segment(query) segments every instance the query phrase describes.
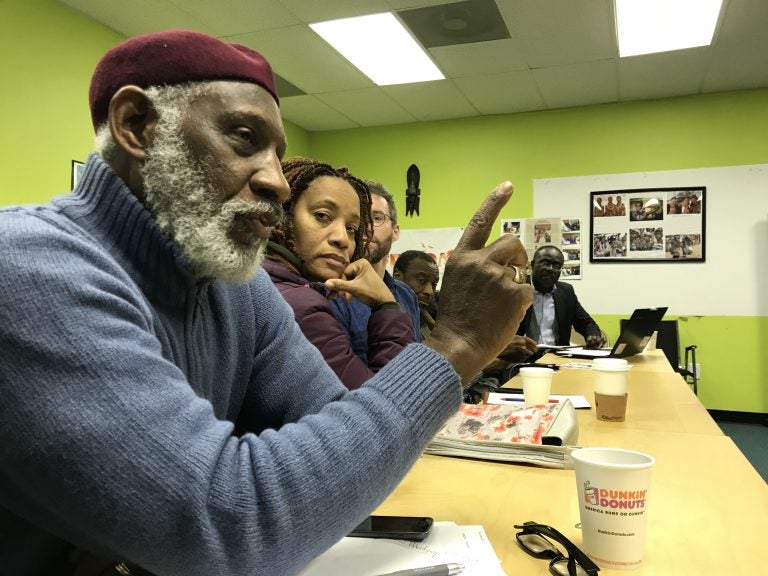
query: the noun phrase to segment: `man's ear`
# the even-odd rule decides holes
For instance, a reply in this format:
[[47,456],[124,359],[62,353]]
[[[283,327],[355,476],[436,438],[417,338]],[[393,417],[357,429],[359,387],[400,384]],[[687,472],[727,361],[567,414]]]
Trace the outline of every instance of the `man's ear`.
[[400,236],[400,228],[398,224],[393,225],[392,242],[394,242],[398,240]]
[[393,269],[393,278],[398,279],[402,278],[401,277],[401,275],[400,270],[396,269]]
[[128,85],[119,89],[110,102],[108,118],[112,135],[116,143],[122,148],[133,158],[142,162],[146,156],[146,150],[152,138],[153,132],[157,119],[157,114],[145,91],[137,86]]

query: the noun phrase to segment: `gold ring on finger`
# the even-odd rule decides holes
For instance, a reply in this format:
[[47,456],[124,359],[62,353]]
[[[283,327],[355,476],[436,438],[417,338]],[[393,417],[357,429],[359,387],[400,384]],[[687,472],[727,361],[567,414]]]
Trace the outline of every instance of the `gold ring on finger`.
[[526,269],[522,267],[518,267],[513,265],[509,266],[514,270],[514,282],[519,284],[523,284],[527,283],[527,278]]

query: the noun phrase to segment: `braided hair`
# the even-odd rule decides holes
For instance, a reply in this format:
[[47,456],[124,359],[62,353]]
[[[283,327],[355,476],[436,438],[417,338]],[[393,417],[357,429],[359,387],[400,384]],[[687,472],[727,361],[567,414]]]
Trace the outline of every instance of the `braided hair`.
[[360,201],[360,224],[355,234],[355,249],[351,259],[353,261],[361,258],[366,255],[368,243],[373,234],[373,226],[371,212],[371,199],[369,189],[365,182],[355,177],[345,168],[334,168],[326,163],[302,157],[296,157],[282,161],[282,169],[291,190],[291,197],[283,205],[285,216],[282,222],[272,233],[272,241],[295,253],[293,221],[293,211],[296,202],[313,181],[322,176],[327,176],[339,178],[349,183],[356,192]]

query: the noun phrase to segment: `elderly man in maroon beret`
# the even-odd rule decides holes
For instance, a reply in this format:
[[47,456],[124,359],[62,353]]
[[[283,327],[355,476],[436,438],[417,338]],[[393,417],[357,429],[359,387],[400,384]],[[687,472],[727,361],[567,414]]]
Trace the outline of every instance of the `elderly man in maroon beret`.
[[509,342],[532,299],[530,287],[516,284],[513,267],[528,263],[520,242],[508,235],[485,247],[495,217],[512,194],[507,182],[490,194],[471,221],[445,272],[439,320],[426,343],[411,345],[360,389],[349,393],[301,333],[290,310],[259,265],[271,229],[280,219],[289,190],[279,165],[287,146],[272,71],[263,57],[251,49],[190,31],[169,31],[128,39],[104,55],[93,76],[89,100],[98,144],[76,189],[44,206],[0,210],[0,343],[0,573],[20,576],[133,574],[229,576],[294,574],[347,533],[386,498],[461,400],[462,386]]

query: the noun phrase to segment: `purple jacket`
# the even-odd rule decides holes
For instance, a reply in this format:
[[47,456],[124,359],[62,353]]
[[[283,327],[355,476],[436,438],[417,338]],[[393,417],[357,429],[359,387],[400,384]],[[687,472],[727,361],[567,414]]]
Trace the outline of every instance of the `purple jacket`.
[[416,341],[410,316],[406,312],[392,309],[382,309],[371,314],[368,323],[368,366],[353,351],[349,337],[334,315],[322,284],[309,281],[280,262],[265,259],[263,266],[277,289],[292,308],[297,322],[305,336],[321,353],[329,365],[348,389],[352,390],[358,388],[375,373],[391,360],[410,343]]

